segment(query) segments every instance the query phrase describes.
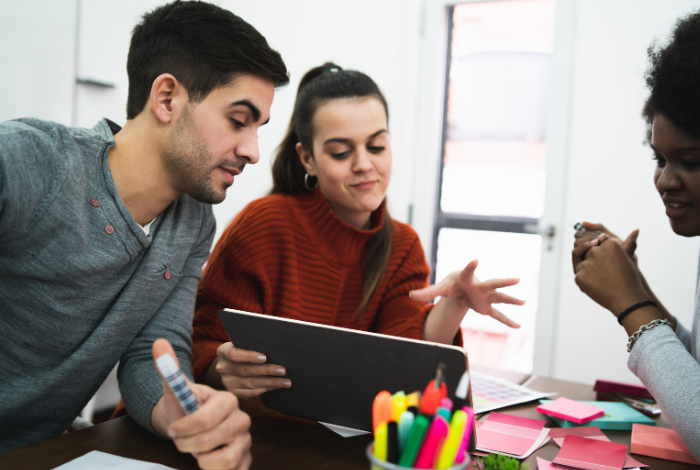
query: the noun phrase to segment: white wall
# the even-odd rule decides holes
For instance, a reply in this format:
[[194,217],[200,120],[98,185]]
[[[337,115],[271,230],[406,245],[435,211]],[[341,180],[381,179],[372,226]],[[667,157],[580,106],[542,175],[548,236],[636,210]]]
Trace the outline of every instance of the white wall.
[[[691,324],[700,239],[683,239],[672,232],[659,197],[652,183],[653,162],[650,149],[642,144],[645,134],[645,126],[640,114],[647,94],[643,77],[647,65],[646,50],[654,38],[666,38],[676,18],[699,6],[695,0],[578,0],[577,5],[577,27],[571,121],[569,170],[566,194],[565,219],[568,224],[564,239],[573,241],[573,223],[582,220],[602,222],[620,236],[625,236],[635,228],[641,228],[638,244],[639,264],[649,283],[669,310],[690,328]],[[554,376],[591,384],[598,378],[637,380],[627,368],[626,334],[612,315],[582,294],[574,283],[570,257],[563,255],[554,352]]]
[[70,125],[73,106],[74,58],[76,13],[75,8],[76,0],[48,0],[24,1],[0,0],[0,85],[0,122],[17,117],[36,117]]

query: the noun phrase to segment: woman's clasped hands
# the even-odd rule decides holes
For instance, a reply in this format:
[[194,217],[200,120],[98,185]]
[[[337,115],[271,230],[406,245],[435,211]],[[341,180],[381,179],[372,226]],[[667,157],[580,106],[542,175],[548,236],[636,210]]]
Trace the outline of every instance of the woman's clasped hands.
[[575,275],[575,281],[579,288],[593,300],[616,315],[632,305],[641,301],[650,299],[650,295],[644,286],[643,278],[637,266],[636,245],[639,230],[633,231],[624,241],[611,232],[601,224],[582,222],[582,230],[576,231],[574,247],[572,254],[572,262]]

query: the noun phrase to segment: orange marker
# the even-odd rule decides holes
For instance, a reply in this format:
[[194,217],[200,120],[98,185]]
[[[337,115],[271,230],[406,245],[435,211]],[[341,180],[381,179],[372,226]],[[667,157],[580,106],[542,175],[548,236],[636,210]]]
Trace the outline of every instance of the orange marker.
[[393,404],[392,395],[387,391],[381,391],[375,398],[373,404],[373,428],[375,432],[380,423],[387,423],[393,419]]
[[437,369],[435,379],[430,381],[425,390],[420,405],[420,413],[431,416],[435,414],[440,404],[442,399],[447,397],[446,385],[444,382],[444,370],[446,367],[444,363],[440,362]]

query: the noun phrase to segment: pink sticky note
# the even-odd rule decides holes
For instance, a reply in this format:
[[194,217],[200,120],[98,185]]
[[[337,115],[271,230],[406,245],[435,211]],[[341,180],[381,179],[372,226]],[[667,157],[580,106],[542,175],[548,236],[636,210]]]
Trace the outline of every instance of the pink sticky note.
[[500,413],[491,412],[487,420],[482,422],[477,428],[477,443],[480,448],[517,455],[522,455],[531,448],[541,433],[546,421],[514,416]]
[[698,465],[700,464],[692,455],[677,433],[672,429],[645,425],[634,423],[632,428],[631,445],[631,452],[634,453],[653,457]]
[[621,470],[625,462],[627,453],[627,445],[608,442],[571,435],[567,435],[559,453],[553,463],[575,467],[587,470]]
[[574,422],[578,424],[582,424],[592,420],[603,416],[605,412],[602,408],[592,405],[583,403],[563,397],[561,397],[553,401],[537,407],[538,412]]
[[[562,446],[566,435],[572,435],[609,442],[609,440],[605,434],[596,426],[588,426],[584,427],[562,428],[551,428],[549,435],[560,448]],[[627,456],[623,468],[628,468],[647,467],[649,466],[637,461],[628,455]]]
[[563,467],[546,460],[543,459],[539,457],[537,457],[537,466],[538,470],[561,470],[569,467]]
[[601,437],[605,440],[609,440],[598,426],[587,426],[585,427],[559,428],[551,428],[549,434],[555,441],[559,439],[563,440],[566,435],[574,435],[582,437],[597,438]]

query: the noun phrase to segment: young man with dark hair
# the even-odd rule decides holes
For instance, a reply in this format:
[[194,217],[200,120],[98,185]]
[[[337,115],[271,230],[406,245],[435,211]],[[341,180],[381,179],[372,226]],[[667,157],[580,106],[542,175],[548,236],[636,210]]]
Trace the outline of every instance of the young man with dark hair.
[[268,121],[275,88],[288,82],[287,70],[280,56],[254,28],[230,12],[207,3],[175,1],[146,14],[133,33],[127,67],[129,78],[128,119],[123,129],[104,119],[91,129],[77,129],[35,119],[21,119],[0,124],[0,418],[0,453],[61,434],[92,396],[118,360],[120,389],[127,411],[141,426],[173,439],[181,451],[194,453],[203,468],[249,468],[249,418],[240,410],[234,395],[192,383],[201,408],[186,417],[153,365],[153,355],[168,353],[176,356],[183,371],[191,380],[191,326],[196,288],[214,236],[215,223],[210,204],[223,201],[227,189],[246,164],[258,162],[257,129]]

